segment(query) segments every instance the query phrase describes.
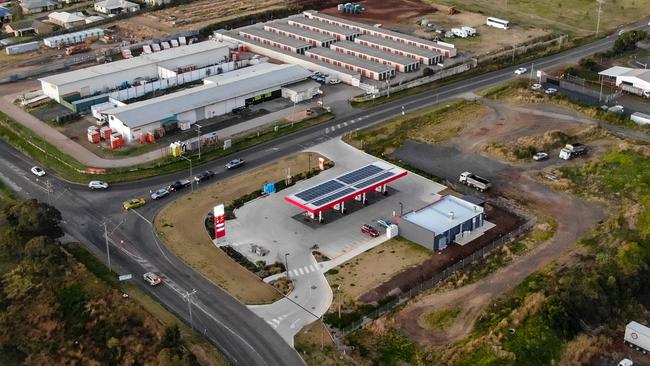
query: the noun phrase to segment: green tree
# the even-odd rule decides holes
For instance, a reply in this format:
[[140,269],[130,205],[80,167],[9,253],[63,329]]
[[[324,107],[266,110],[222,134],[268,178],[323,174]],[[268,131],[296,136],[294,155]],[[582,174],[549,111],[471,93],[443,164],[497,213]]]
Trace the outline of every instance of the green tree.
[[12,21],[18,21],[23,19],[24,17],[22,7],[21,7],[19,2],[15,0],[12,4],[11,8],[12,16]]
[[382,363],[386,365],[397,365],[401,361],[411,365],[416,355],[416,347],[414,343],[407,338],[400,334],[395,330],[391,330],[379,341],[378,350]]
[[167,348],[171,350],[175,353],[179,351],[182,342],[181,337],[180,329],[177,323],[168,327],[165,330],[160,343],[160,348]]
[[63,236],[63,231],[59,225],[61,221],[61,213],[54,207],[44,203],[41,203],[34,199],[30,199],[16,203],[5,208],[5,215],[8,223],[16,228],[21,233],[28,236],[29,238],[41,235],[46,235],[53,239]]

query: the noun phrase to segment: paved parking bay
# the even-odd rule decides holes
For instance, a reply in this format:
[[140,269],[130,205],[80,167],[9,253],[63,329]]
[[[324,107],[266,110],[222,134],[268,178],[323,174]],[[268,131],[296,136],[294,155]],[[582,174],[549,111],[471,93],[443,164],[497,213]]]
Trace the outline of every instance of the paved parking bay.
[[[375,219],[390,218],[394,212],[399,214],[401,202],[404,211],[420,208],[434,200],[446,187],[412,173],[390,184],[391,189],[388,196],[376,197],[370,195],[370,204],[326,223],[319,225],[308,224],[294,218],[301,210],[285,201],[283,197],[349,171],[378,160],[336,139],[315,146],[308,150],[317,152],[335,162],[334,167],[309,180],[303,181],[288,189],[251,202],[234,212],[238,219],[227,221],[227,238],[218,245],[231,245],[254,262],[261,260],[268,262],[284,262],[286,252],[290,278],[294,280],[295,289],[288,297],[271,305],[251,306],[252,310],[269,322],[288,343],[293,344],[293,336],[304,326],[314,321],[327,311],[331,303],[331,291],[322,273],[340,262],[351,258],[385,241],[387,237],[372,238],[360,232],[360,226],[368,223],[378,228]],[[319,251],[329,257],[332,261],[317,263],[311,253],[316,244]],[[251,244],[261,245],[271,252],[262,258],[250,251]]]

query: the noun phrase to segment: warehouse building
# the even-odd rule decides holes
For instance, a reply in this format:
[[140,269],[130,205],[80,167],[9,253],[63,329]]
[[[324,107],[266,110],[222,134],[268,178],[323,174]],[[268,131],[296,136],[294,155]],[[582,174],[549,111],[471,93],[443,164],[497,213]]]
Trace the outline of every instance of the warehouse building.
[[315,47],[328,47],[337,40],[336,37],[313,31],[299,27],[290,25],[283,22],[274,22],[272,23],[268,23],[264,25],[264,29],[271,32],[303,41],[308,43]]
[[460,245],[465,245],[496,225],[484,220],[484,208],[456,197],[448,195],[442,197],[437,201],[416,211],[409,212],[401,216],[399,222],[399,235],[428,249],[438,251],[442,250],[452,243],[456,243]]
[[287,21],[289,25],[298,27],[335,37],[338,40],[352,40],[361,34],[360,32],[342,27],[307,18],[300,16],[295,16],[293,17],[289,17]]
[[293,38],[285,36],[259,28],[253,27],[246,28],[238,29],[239,34],[246,38],[265,44],[288,51],[300,54],[304,54],[311,46],[309,43]]
[[367,60],[391,66],[400,72],[410,72],[416,70],[420,63],[418,60],[384,51],[372,47],[366,46],[350,41],[340,41],[331,45],[330,48],[338,52],[343,53]]
[[615,66],[598,73],[600,75],[611,78],[614,84],[618,87],[624,86],[631,87],[640,91],[650,91],[650,69],[637,69],[619,66]]
[[421,48],[430,49],[428,50],[439,52],[446,57],[455,57],[457,52],[453,44],[442,42],[434,42],[417,37],[389,30],[381,27],[377,27],[332,16],[313,10],[303,12],[304,15],[311,20],[336,26],[340,28],[348,29],[357,33],[357,35],[370,35],[395,41]]
[[221,83],[206,81],[204,85],[179,91],[156,98],[137,102],[124,106],[100,112],[107,118],[112,130],[121,133],[125,141],[134,141],[150,133],[157,134],[181,125],[189,126],[198,121],[229,113],[234,109],[276,97],[280,97],[284,86],[291,85],[293,92],[302,93],[301,97],[305,98],[309,94],[308,85],[301,88],[295,84],[307,79],[312,74],[300,66],[265,64],[250,69],[256,75],[252,76],[240,72],[239,77],[221,80]]
[[199,68],[219,63],[229,59],[231,45],[226,43],[208,41],[170,49],[155,53],[142,55],[132,58],[99,65],[91,67],[50,76],[40,79],[43,93],[59,103],[66,96],[88,97],[99,93],[103,93],[131,83],[138,78],[157,78],[167,70],[176,70],[180,68],[194,67]]
[[359,72],[323,62],[300,54],[290,52],[264,44],[245,38],[233,31],[218,30],[213,33],[213,38],[218,41],[223,41],[237,45],[245,46],[249,51],[286,63],[298,65],[313,71],[318,71],[328,75],[352,86],[359,86],[361,81],[361,76]]
[[394,68],[390,66],[369,61],[343,53],[337,52],[331,49],[323,48],[314,48],[307,51],[305,55],[312,58],[354,71],[358,72],[363,76],[376,80],[386,80],[395,74]]
[[387,52],[412,58],[417,60],[425,65],[435,65],[443,61],[443,56],[439,52],[413,46],[383,38],[367,35],[363,35],[356,38],[354,41],[359,44],[379,49]]

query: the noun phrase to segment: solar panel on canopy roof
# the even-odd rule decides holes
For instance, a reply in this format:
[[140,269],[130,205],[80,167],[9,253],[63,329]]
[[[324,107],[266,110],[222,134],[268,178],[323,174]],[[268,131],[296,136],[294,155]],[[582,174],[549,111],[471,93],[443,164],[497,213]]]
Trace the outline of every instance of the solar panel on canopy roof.
[[312,203],[316,206],[321,206],[328,203],[345,196],[354,192],[355,192],[355,189],[351,188],[347,188],[342,190],[325,197],[314,202]]
[[385,170],[381,168],[374,165],[369,165],[346,174],[337,178],[336,179],[347,184],[351,185],[363,179],[371,176]]
[[297,197],[305,201],[310,201],[314,199],[325,195],[344,187],[344,184],[341,183],[334,180],[330,180],[325,182],[321,184],[296,194],[296,198]]
[[366,180],[356,184],[353,186],[357,189],[361,189],[386,179],[394,175],[394,173],[390,172],[386,172],[374,177]]

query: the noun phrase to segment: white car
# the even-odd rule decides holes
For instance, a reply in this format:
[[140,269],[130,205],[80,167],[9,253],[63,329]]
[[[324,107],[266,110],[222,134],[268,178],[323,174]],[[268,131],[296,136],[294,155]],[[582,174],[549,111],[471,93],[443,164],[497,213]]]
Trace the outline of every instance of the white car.
[[155,286],[160,284],[162,281],[162,280],[159,276],[152,272],[148,272],[143,275],[144,280],[148,282],[151,286]]
[[543,88],[541,84],[536,83],[532,85],[531,88],[534,91],[539,91],[543,89],[541,88]]
[[154,200],[160,199],[165,197],[169,195],[171,193],[165,188],[161,188],[151,194],[151,198]]
[[338,79],[330,79],[329,82],[329,84],[334,85],[339,84],[341,81]]
[[548,88],[545,90],[545,94],[551,95],[556,93],[558,90],[555,88]]
[[45,171],[41,168],[37,166],[35,166],[31,168],[31,172],[35,175],[39,177],[46,175]]
[[516,69],[514,73],[517,75],[521,75],[527,72],[527,68],[522,67],[517,69]]
[[103,181],[94,180],[89,182],[88,187],[93,190],[100,189],[101,189],[103,190],[108,189],[108,183],[107,183]]
[[543,152],[539,152],[533,155],[533,160],[538,161],[546,160],[549,157],[547,153]]

